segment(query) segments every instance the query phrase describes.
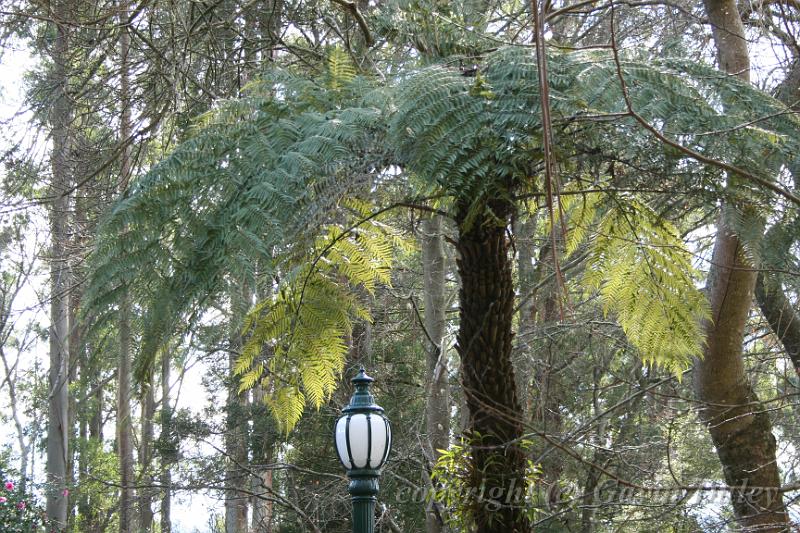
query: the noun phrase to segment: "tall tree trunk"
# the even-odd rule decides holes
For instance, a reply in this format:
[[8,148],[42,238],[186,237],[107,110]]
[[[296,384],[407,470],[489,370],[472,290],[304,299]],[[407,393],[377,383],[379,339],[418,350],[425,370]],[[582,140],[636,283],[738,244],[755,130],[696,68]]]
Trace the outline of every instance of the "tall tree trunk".
[[[88,418],[87,423],[88,434],[86,443],[87,447],[95,446],[102,446],[103,438],[103,387],[101,383],[99,357],[90,357],[91,349],[85,349],[84,354],[86,361],[82,368],[88,369],[89,385],[93,391],[90,412],[86,414]],[[98,509],[92,499],[92,494],[86,494],[82,491],[79,512],[84,519],[85,526],[82,530],[91,533],[101,530],[101,521]],[[81,474],[86,478],[89,473],[88,468],[88,462],[86,462],[86,471]]]
[[[695,365],[695,386],[698,398],[703,403],[699,414],[707,425],[721,463],[726,481],[730,488],[734,512],[738,522],[745,530],[779,532],[788,530],[788,520],[780,491],[780,478],[776,458],[776,445],[769,417],[756,395],[745,372],[743,356],[744,330],[752,301],[756,274],[746,257],[740,241],[725,218],[725,209],[718,222],[718,229],[709,272],[707,286],[711,309],[711,318],[706,325],[707,343],[703,358]],[[720,69],[749,81],[749,60],[743,27],[735,0],[703,0],[717,46]]]
[[514,365],[520,402],[526,412],[530,411],[529,403],[532,398],[529,389],[534,373],[533,354],[527,340],[533,332],[535,322],[535,299],[532,294],[537,276],[533,263],[533,257],[534,245],[533,238],[536,222],[535,217],[531,216],[523,220],[515,216],[513,231],[517,256],[517,272],[520,296],[519,309],[519,325],[513,355]]
[[48,401],[47,460],[46,468],[48,485],[46,508],[47,518],[54,530],[61,531],[66,527],[68,503],[67,481],[69,426],[68,398],[69,358],[69,301],[68,294],[69,272],[66,250],[69,233],[67,226],[70,182],[69,157],[69,131],[72,112],[68,93],[70,52],[70,27],[67,22],[71,15],[67,0],[58,0],[53,3],[53,19],[57,21],[52,54],[54,92],[51,112],[52,140],[51,164],[52,170],[52,180],[51,193],[53,200],[50,212],[51,236],[52,240],[50,262],[51,284],[51,324],[49,334],[50,363]]
[[273,470],[271,464],[274,460],[273,451],[275,431],[269,414],[265,408],[264,399],[265,392],[260,383],[253,388],[252,408],[253,418],[252,446],[253,460],[251,467],[254,474],[252,481],[252,506],[253,510],[251,532],[256,533],[272,533],[274,516],[273,501]]
[[161,426],[160,439],[161,461],[160,483],[162,487],[162,495],[160,509],[160,527],[161,533],[171,533],[171,491],[172,481],[170,469],[175,460],[174,442],[172,436],[172,416],[170,400],[170,357],[166,349],[162,352],[161,373],[161,414],[160,418]]
[[[782,344],[794,367],[796,373],[800,376],[800,313],[794,307],[781,286],[781,275],[776,272],[765,271],[758,274],[755,291],[758,304],[771,329]],[[800,113],[800,57],[795,57],[795,62],[791,70],[776,91],[776,97],[796,112]],[[800,154],[786,165],[793,176],[795,189],[800,189]],[[788,235],[779,241],[777,253],[789,255],[791,247],[797,240],[797,235]],[[767,238],[787,225],[791,228],[793,222],[789,219],[780,221],[767,232]]]
[[[250,446],[252,453],[252,461],[251,466],[252,514],[251,529],[252,533],[272,533],[274,518],[273,492],[274,488],[273,467],[275,446],[278,436],[277,429],[264,401],[266,391],[259,382],[252,390],[252,400],[249,412],[252,420],[252,430],[250,441]],[[271,281],[269,277],[267,282],[259,284],[256,296],[259,301],[266,301],[272,297]],[[273,355],[273,348],[268,344],[263,346],[260,357],[266,363]]]
[[[117,434],[120,469],[120,479],[119,526],[120,533],[136,532],[134,512],[134,464],[132,443],[131,394],[131,338],[130,321],[131,303],[126,290],[119,304],[119,324],[118,384],[117,401]],[[120,96],[121,112],[119,138],[125,144],[131,135],[131,97],[129,83],[129,62],[130,40],[125,24],[127,5],[124,1],[121,6],[120,15],[122,26],[119,39],[120,57]],[[132,167],[130,148],[125,145],[120,154],[120,183],[123,190],[130,178]]]
[[[427,334],[427,358],[428,384],[426,408],[427,453],[429,461],[434,465],[440,454],[439,450],[446,450],[449,446],[450,424],[450,402],[447,355],[444,344],[446,321],[445,278],[445,255],[443,247],[442,221],[441,216],[435,215],[422,221],[422,266],[424,285],[424,324]],[[438,503],[431,499],[426,510],[426,529],[428,533],[440,533],[444,527],[443,519]]]
[[141,531],[150,531],[152,527],[154,514],[152,508],[154,492],[151,487],[153,480],[152,472],[153,452],[153,442],[154,434],[153,421],[155,414],[154,374],[151,370],[146,382],[141,385],[143,389],[141,427],[140,451],[139,455],[140,483],[142,487],[139,491],[138,505],[139,515],[139,526]]
[[[498,198],[487,202],[485,208],[471,206],[469,201],[459,201],[457,216],[459,231],[457,264],[461,279],[460,298],[460,326],[457,338],[457,350],[460,356],[463,388],[469,413],[468,435],[472,441],[471,487],[481,492],[474,495],[470,504],[477,528],[482,533],[523,533],[531,529],[524,511],[526,457],[517,440],[523,435],[522,414],[518,399],[511,356],[513,336],[512,325],[515,298],[512,277],[512,261],[506,236],[508,223],[514,210],[510,200]],[[469,216],[471,207],[483,211],[475,216]]]
[[132,442],[131,398],[131,343],[130,320],[130,302],[126,293],[120,303],[118,327],[119,331],[119,344],[117,408],[117,446],[120,468],[119,533],[134,533],[136,529],[134,523],[134,464]]
[[241,330],[242,319],[250,303],[250,292],[246,282],[232,284],[231,292],[231,309],[229,363],[229,379],[226,418],[225,450],[227,463],[225,481],[225,533],[246,532],[248,527],[248,476],[245,470],[248,464],[247,435],[247,425],[248,392],[239,393],[239,381],[233,373],[236,361],[243,345]]
[[[565,400],[565,391],[560,374],[563,370],[565,349],[564,341],[560,336],[547,335],[547,339],[536,345],[529,355],[534,368],[531,389],[528,395],[529,404],[526,410],[536,431],[557,437],[562,432],[562,420],[561,413]],[[529,312],[531,317],[520,317],[520,328],[521,334],[533,332],[534,324],[526,325],[526,321],[533,321],[546,329],[558,320],[560,312],[559,303],[562,296],[556,279],[552,246],[552,242],[547,242],[540,250],[536,266],[532,278],[528,281],[533,291]],[[534,450],[540,458],[539,463],[542,472],[539,481],[543,486],[548,498],[556,498],[559,492],[557,489],[563,469],[563,460],[555,453],[545,453],[551,446],[541,438],[541,445]],[[560,254],[563,250],[562,240],[557,237],[556,242]],[[520,293],[526,294],[521,288]]]

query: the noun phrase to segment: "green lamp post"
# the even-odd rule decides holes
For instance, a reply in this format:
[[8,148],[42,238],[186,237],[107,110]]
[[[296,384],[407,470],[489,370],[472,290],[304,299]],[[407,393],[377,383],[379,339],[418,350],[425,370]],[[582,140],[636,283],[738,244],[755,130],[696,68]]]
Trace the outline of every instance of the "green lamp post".
[[362,366],[356,377],[351,380],[356,389],[348,406],[344,408],[334,427],[334,442],[339,459],[346,470],[350,481],[348,489],[353,503],[353,533],[374,533],[374,520],[375,506],[379,490],[378,477],[391,449],[391,426],[383,414],[384,410],[376,404],[369,388],[374,379],[368,376]]

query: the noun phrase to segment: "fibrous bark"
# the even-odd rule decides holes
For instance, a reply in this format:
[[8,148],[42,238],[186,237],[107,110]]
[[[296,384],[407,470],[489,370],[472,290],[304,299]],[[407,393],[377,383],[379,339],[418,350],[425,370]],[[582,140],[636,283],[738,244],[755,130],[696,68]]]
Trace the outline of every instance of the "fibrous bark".
[[470,501],[478,532],[487,533],[520,533],[530,531],[530,526],[524,512],[526,458],[517,440],[522,436],[522,413],[518,398],[511,356],[513,336],[512,323],[515,299],[507,228],[513,209],[511,203],[502,199],[491,200],[481,214],[470,216],[470,209],[479,209],[462,200],[458,208],[457,219],[459,231],[457,264],[461,279],[460,298],[460,326],[457,338],[457,350],[460,356],[463,388],[469,413],[468,435],[471,440],[472,463],[471,486],[478,492]]

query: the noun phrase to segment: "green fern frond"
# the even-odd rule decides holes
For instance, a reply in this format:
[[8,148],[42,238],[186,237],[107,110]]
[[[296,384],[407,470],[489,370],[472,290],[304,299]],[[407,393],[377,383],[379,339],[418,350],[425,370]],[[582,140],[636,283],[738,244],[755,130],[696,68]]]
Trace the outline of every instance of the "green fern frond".
[[333,47],[329,49],[327,56],[327,81],[326,85],[333,90],[338,90],[351,82],[356,76],[356,69],[349,55],[341,47]]
[[709,317],[708,303],[695,283],[697,273],[692,266],[690,255],[675,228],[644,203],[631,197],[614,203],[600,221],[591,244],[583,282],[590,290],[598,291],[605,313],[613,313],[632,345],[637,348],[645,362],[666,367],[679,376],[690,363],[692,357],[702,356],[703,342],[702,322]]

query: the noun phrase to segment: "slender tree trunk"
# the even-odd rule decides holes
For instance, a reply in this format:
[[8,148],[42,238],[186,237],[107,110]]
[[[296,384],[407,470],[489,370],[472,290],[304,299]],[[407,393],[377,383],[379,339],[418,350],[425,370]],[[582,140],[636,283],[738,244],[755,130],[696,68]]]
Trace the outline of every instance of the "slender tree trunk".
[[152,508],[154,493],[151,487],[153,480],[152,472],[153,452],[153,442],[154,434],[153,421],[155,414],[155,408],[154,375],[151,371],[146,383],[142,384],[143,389],[140,452],[139,457],[140,480],[139,484],[143,486],[139,491],[138,507],[139,513],[139,526],[141,531],[148,531],[152,529],[154,515]]
[[[119,344],[117,410],[117,434],[120,469],[120,478],[119,527],[120,533],[132,533],[136,531],[134,512],[134,464],[132,443],[131,392],[131,367],[132,363],[130,319],[131,305],[127,291],[119,302]],[[124,25],[119,36],[120,58],[120,91],[121,113],[119,138],[121,142],[126,142],[131,134],[131,111],[128,57],[130,49],[130,40]],[[127,145],[121,152],[120,158],[121,180],[121,188],[124,189],[130,177],[132,168],[130,149]],[[121,22],[126,19],[127,4],[122,3],[120,13]]]
[[[771,329],[782,344],[794,367],[796,373],[800,376],[800,315],[784,292],[781,281],[781,275],[775,272],[764,271],[758,274],[755,291],[758,304]],[[796,57],[794,66],[776,92],[777,97],[796,112],[800,112],[800,57]],[[792,174],[796,190],[800,188],[800,154],[786,165]],[[780,241],[777,253],[789,255],[791,247],[797,240],[797,235],[788,235]],[[791,228],[792,220],[781,220],[767,232],[767,238],[787,225]]]
[[273,495],[273,471],[270,464],[274,461],[273,454],[274,438],[275,432],[269,414],[265,408],[264,401],[265,391],[261,385],[256,385],[253,390],[252,404],[253,422],[252,447],[253,455],[253,461],[251,468],[255,474],[252,480],[252,491],[254,495],[252,499],[253,512],[251,529],[253,533],[272,533],[274,512],[272,499]]
[[783,288],[776,282],[769,283],[764,273],[760,273],[757,279],[755,292],[759,306],[775,335],[782,344],[793,365],[796,373],[800,376],[800,315],[783,292]]
[[46,508],[47,518],[53,530],[61,531],[66,527],[68,506],[67,481],[69,426],[68,398],[69,358],[69,300],[68,295],[69,273],[66,249],[69,232],[67,226],[70,182],[69,157],[69,131],[72,112],[68,92],[70,51],[69,26],[66,22],[71,15],[68,3],[64,0],[58,0],[53,3],[53,18],[57,21],[52,54],[54,91],[51,113],[52,139],[51,165],[52,169],[52,180],[51,193],[54,198],[50,213],[51,235],[52,240],[50,262],[51,284],[50,368],[49,373],[47,451],[47,499]]
[[229,379],[226,421],[225,448],[227,463],[225,483],[225,533],[246,532],[248,527],[248,477],[245,470],[249,462],[247,446],[247,422],[248,392],[239,393],[239,381],[232,372],[243,343],[241,330],[242,319],[250,303],[250,291],[244,281],[231,288],[231,322],[229,360]]
[[[446,321],[445,276],[445,254],[443,249],[442,220],[440,216],[436,215],[424,220],[422,224],[422,265],[424,285],[424,324],[427,334],[427,358],[428,384],[426,408],[427,451],[428,459],[433,465],[441,454],[438,450],[445,450],[449,447],[450,425],[450,402],[447,354],[444,344]],[[431,499],[426,510],[426,529],[428,533],[440,533],[445,528],[439,505]]]
[[161,376],[161,431],[159,439],[161,443],[161,464],[160,483],[162,487],[162,495],[160,509],[160,525],[161,533],[171,533],[171,488],[172,484],[171,469],[175,459],[174,445],[172,435],[172,416],[170,400],[170,356],[166,350],[162,353]]
[[[8,387],[9,405],[13,422],[16,430],[20,454],[20,474],[21,474],[19,486],[22,493],[26,493],[27,483],[28,462],[30,450],[30,446],[25,437],[25,431],[20,416],[19,403],[17,393],[17,377],[11,374],[15,372],[8,363],[3,346],[0,346],[0,360],[2,361]],[[21,357],[21,353],[16,357]]]
[[126,293],[120,303],[118,327],[119,331],[119,344],[117,408],[117,447],[120,465],[120,477],[119,528],[120,533],[136,533],[134,522],[134,464],[132,442],[131,398],[131,343],[130,320],[130,303]]
[[[274,483],[272,463],[274,462],[274,451],[278,433],[264,400],[266,392],[260,382],[252,390],[252,401],[249,412],[252,420],[252,431],[250,441],[250,446],[252,453],[251,471],[253,475],[251,479],[251,488],[253,495],[251,499],[252,507],[252,515],[251,528],[252,533],[273,533],[274,511],[273,498]],[[271,284],[269,282],[260,284],[256,296],[259,301],[266,301],[272,297]],[[262,349],[261,355],[262,361],[266,362],[273,356],[272,347],[266,344]]]
[[468,217],[471,205],[464,201],[459,204],[457,214],[459,232],[457,264],[461,279],[460,300],[460,326],[457,338],[457,350],[460,356],[463,387],[469,414],[469,436],[472,441],[471,487],[480,492],[470,501],[478,532],[483,533],[523,533],[531,529],[524,511],[526,457],[517,440],[523,435],[521,409],[518,399],[511,356],[513,336],[512,325],[515,298],[512,277],[512,266],[506,227],[514,210],[511,201],[495,198],[485,207],[471,207],[483,211],[475,217]]
[[[561,409],[565,401],[565,391],[560,374],[564,362],[565,342],[561,337],[546,335],[546,339],[531,348],[529,356],[533,367],[531,390],[528,394],[528,405],[526,410],[536,431],[553,436],[558,436],[562,429]],[[530,318],[520,317],[520,329],[523,334],[534,332],[534,324],[523,326],[527,320],[533,321],[543,329],[550,327],[559,319],[560,311],[559,307],[560,289],[556,280],[553,262],[552,242],[548,242],[541,248],[534,273],[528,283],[536,288],[531,288]],[[559,480],[563,470],[563,460],[555,453],[544,453],[550,446],[543,438],[535,451],[536,455],[540,455],[539,465],[541,469],[539,480],[548,498],[557,497]],[[556,242],[560,254],[563,249],[561,239],[557,238]],[[527,291],[520,290],[524,295]]]
[[[90,387],[95,391],[90,411],[88,415],[87,426],[88,433],[86,446],[102,446],[103,438],[103,388],[101,384],[100,369],[96,358],[89,358],[87,354],[91,353],[91,348],[84,351],[87,360],[83,368],[88,369]],[[91,494],[81,494],[83,508],[78,510],[85,521],[84,531],[91,533],[101,530],[100,523],[101,522],[97,507],[92,500]],[[81,473],[85,478],[88,473],[88,463],[86,463],[86,471]]]
[[536,221],[532,216],[524,220],[515,217],[513,231],[517,256],[517,272],[520,297],[519,308],[518,333],[513,354],[515,372],[521,404],[527,413],[531,410],[529,403],[532,398],[529,389],[534,373],[533,354],[531,348],[528,344],[528,340],[534,329],[535,321],[535,308],[533,294],[536,277],[536,270],[533,265],[533,252],[534,248],[533,237]]
[[[776,458],[776,445],[769,417],[750,384],[744,368],[743,353],[744,330],[752,301],[756,274],[746,257],[741,243],[723,214],[720,218],[707,284],[712,316],[706,325],[707,343],[703,358],[695,365],[695,385],[698,398],[703,404],[700,415],[707,425],[722,465],[727,484],[733,489],[731,494],[735,516],[744,530],[780,532],[788,530],[788,519],[780,491],[780,478]],[[703,0],[716,43],[718,60],[721,70],[749,81],[749,59],[744,29],[735,0]]]

